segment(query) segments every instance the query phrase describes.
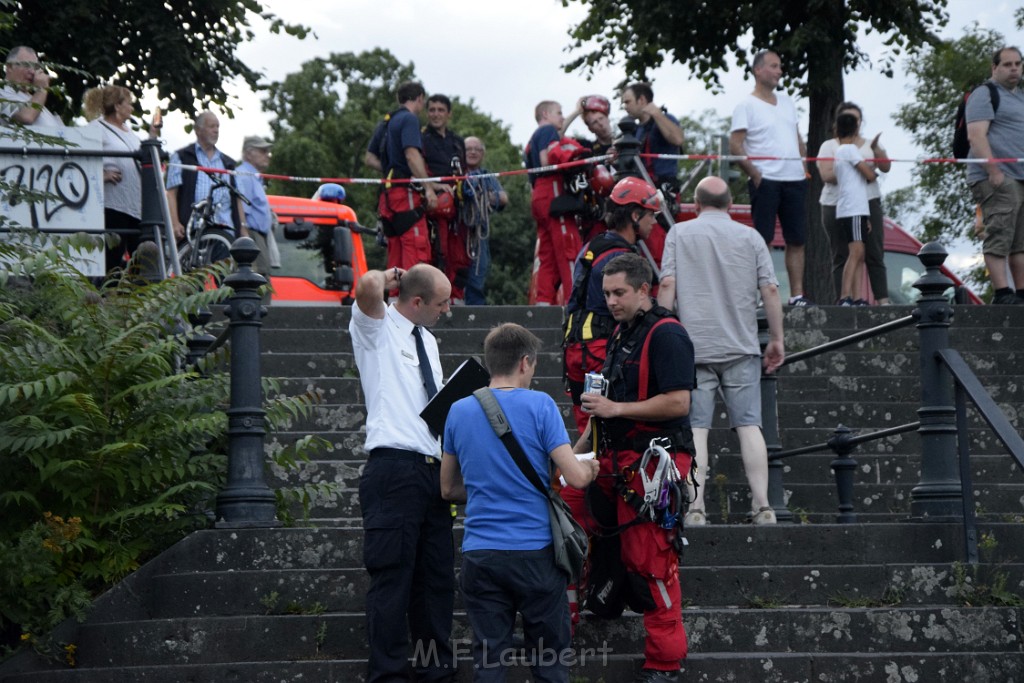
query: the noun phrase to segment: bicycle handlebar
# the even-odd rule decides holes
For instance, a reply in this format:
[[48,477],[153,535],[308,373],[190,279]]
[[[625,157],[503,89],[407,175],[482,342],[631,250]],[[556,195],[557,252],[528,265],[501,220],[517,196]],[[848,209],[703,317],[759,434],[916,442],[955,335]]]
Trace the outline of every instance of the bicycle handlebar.
[[239,199],[248,206],[252,206],[251,201],[243,194],[234,187],[231,183],[225,182],[222,178],[222,174],[209,171],[202,171],[210,177],[212,185],[210,195],[212,196],[213,191],[218,188],[224,188],[228,190],[231,195]]

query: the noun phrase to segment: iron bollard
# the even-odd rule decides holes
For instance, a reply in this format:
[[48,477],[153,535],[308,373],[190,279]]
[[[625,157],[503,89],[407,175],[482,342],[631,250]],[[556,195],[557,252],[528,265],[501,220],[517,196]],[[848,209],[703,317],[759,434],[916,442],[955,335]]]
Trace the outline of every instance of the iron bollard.
[[911,518],[921,521],[948,521],[959,518],[962,513],[962,495],[958,472],[956,416],[953,378],[937,358],[937,351],[949,348],[949,332],[953,311],[943,293],[954,283],[939,271],[948,254],[939,242],[931,242],[922,247],[918,255],[927,272],[912,285],[921,292],[915,312],[919,334],[921,379],[921,406],[918,411],[920,426],[918,430],[921,440],[921,475],[918,485],[911,490]]
[[265,278],[252,270],[252,265],[260,251],[251,237],[242,237],[235,240],[230,251],[238,267],[236,272],[225,278],[224,285],[232,288],[234,292],[224,313],[230,316],[231,344],[231,392],[228,433],[229,437],[228,472],[227,482],[217,497],[216,512],[216,528],[275,527],[282,525],[276,517],[275,494],[266,483],[264,475],[264,412],[262,408],[262,397],[259,335],[262,317],[265,313],[258,289],[266,283]]
[[[216,342],[216,337],[206,332],[191,335],[188,339],[186,343],[188,350],[186,361],[188,367],[193,367],[204,357],[211,346]],[[212,317],[210,310],[204,307],[195,313],[189,315],[188,318],[190,323],[195,329],[206,325]]]
[[637,126],[635,120],[629,117],[623,117],[618,124],[622,134],[615,140],[614,145],[617,155],[613,163],[615,171],[615,179],[619,180],[629,176],[639,177],[636,164],[641,161],[639,157],[641,144],[636,135]]
[[850,455],[857,445],[851,443],[852,431],[841,423],[835,430],[833,435],[827,442],[829,446],[837,456],[830,464],[835,476],[838,502],[838,514],[835,522],[842,524],[852,524],[857,522],[857,515],[853,512],[854,508],[853,501],[854,475],[857,461]]
[[[772,456],[782,451],[778,425],[777,388],[777,375],[762,372],[760,381],[762,424],[762,431],[766,443],[768,458],[768,503],[773,509],[779,522],[793,522],[793,515],[786,505],[783,481],[784,463],[780,460],[773,460]],[[768,323],[763,307],[757,310],[758,338],[762,356],[769,341]]]

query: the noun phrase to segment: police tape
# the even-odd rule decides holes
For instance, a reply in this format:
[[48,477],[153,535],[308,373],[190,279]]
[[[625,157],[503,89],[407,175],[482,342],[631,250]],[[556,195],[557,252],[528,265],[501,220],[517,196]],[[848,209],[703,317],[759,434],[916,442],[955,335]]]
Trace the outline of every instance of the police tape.
[[[400,178],[318,177],[246,172],[194,165],[171,163],[166,164],[184,170],[229,175],[257,177],[266,180],[277,180],[289,182],[329,183],[367,185],[417,184],[429,182],[449,182],[470,179],[496,178],[529,174],[542,174],[601,163],[614,159],[616,155],[606,154],[585,159],[524,169],[464,175],[436,176],[423,178]],[[785,161],[816,162],[822,161],[835,162],[835,157],[791,157],[744,155],[692,154],[660,154],[640,153],[639,157],[647,159],[660,159],[682,161]],[[963,158],[921,157],[910,159],[881,158],[865,158],[864,161],[875,163],[885,162],[930,164],[943,163],[970,164],[1003,163],[1024,163],[1023,158]]]
[[608,154],[559,164],[552,164],[529,169],[517,169],[509,171],[491,172],[466,175],[437,176],[422,178],[368,178],[346,177],[311,177],[249,172],[202,166],[176,163],[168,163],[167,166],[195,172],[212,173],[226,175],[256,177],[267,180],[278,180],[292,182],[380,185],[399,184],[417,184],[431,182],[446,182],[530,174],[543,174],[578,167],[598,164],[612,159],[614,155]]
[[[737,155],[695,154],[690,155],[676,154],[662,154],[642,153],[637,156],[649,159],[688,160],[692,161],[719,160],[732,162],[737,161],[799,161],[804,162],[835,161],[835,157],[789,157],[771,156]],[[875,163],[889,162],[926,164],[933,163],[979,164],[994,163],[1024,163],[1024,159],[1018,158],[969,158],[919,157],[911,159],[900,159],[885,157],[878,158],[864,158],[863,161]]]

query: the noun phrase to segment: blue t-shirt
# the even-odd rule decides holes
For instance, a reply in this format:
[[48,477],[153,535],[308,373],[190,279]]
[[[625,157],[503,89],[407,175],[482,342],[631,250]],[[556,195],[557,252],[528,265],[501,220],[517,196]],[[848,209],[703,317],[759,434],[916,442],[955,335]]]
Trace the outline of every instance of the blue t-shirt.
[[[406,160],[405,149],[412,147],[422,151],[422,140],[418,117],[403,106],[391,115],[389,121],[378,124],[368,146],[368,150],[380,158],[385,176],[393,170],[392,177],[401,178],[407,178],[412,177],[412,172]],[[385,155],[381,157],[381,145],[386,130],[387,137]]]
[[[547,500],[525,477],[489,423],[482,407],[475,397],[471,396],[454,403],[448,417],[444,433],[444,451],[458,458],[467,492],[467,502],[463,552],[478,550],[539,550],[552,544]],[[550,452],[569,441],[563,419],[553,399],[546,394],[526,389],[493,391],[513,432],[544,485],[549,485]]]
[[[546,124],[539,127],[532,136],[527,146],[524,156],[524,159],[527,169],[541,167],[540,153],[545,150],[553,142],[560,140],[560,135],[558,129],[552,124]],[[535,183],[536,177],[532,174],[528,174],[531,185]]]
[[[670,144],[664,137],[652,116],[646,123],[637,127],[637,137],[641,143],[641,153],[648,154],[680,154],[681,147]],[[678,161],[673,159],[656,159],[644,158],[645,166],[655,182],[676,179],[678,174]],[[678,126],[678,120],[670,114],[665,115]]]

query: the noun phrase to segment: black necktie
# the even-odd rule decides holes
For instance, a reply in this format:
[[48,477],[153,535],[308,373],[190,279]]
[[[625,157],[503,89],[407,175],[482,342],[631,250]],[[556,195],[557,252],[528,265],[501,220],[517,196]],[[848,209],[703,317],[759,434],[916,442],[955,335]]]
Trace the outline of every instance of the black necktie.
[[430,363],[421,334],[420,326],[415,326],[412,333],[415,338],[420,370],[427,393],[428,400],[434,397],[437,392],[437,390]]

